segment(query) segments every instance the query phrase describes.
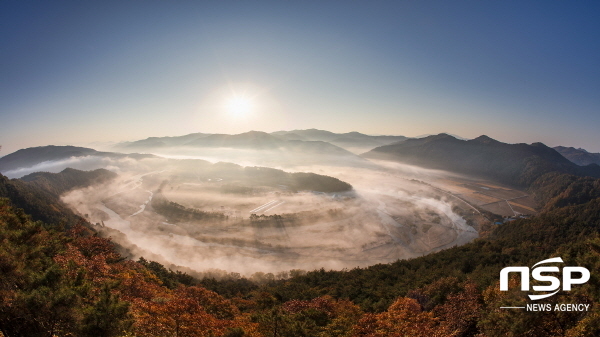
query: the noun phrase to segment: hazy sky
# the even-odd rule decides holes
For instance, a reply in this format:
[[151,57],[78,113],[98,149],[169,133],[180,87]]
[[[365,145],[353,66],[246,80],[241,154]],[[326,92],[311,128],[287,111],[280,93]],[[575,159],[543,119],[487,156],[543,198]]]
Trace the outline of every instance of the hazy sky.
[[600,153],[600,1],[240,1],[0,1],[0,142],[3,155],[28,146],[78,144],[95,141],[116,141],[199,132],[214,133],[239,133],[251,130],[268,131],[315,128],[339,132],[357,131],[369,134],[419,135],[446,132],[470,138],[485,134],[504,142],[543,142],[549,145],[577,146]]

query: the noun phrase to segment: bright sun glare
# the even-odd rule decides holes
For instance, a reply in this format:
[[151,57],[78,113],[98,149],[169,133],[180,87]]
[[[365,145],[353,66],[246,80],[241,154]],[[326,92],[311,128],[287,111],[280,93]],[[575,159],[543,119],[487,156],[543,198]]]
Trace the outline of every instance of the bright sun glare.
[[227,111],[236,117],[242,117],[248,115],[252,110],[253,106],[252,102],[249,98],[241,96],[237,96],[232,98],[228,100],[227,105]]

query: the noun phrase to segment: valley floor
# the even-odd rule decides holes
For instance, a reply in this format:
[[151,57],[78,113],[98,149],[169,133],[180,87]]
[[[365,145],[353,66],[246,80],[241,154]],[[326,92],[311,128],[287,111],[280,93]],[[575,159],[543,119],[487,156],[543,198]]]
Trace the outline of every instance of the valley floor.
[[[325,193],[310,191],[292,191],[286,186],[267,187],[258,185],[239,191],[230,191],[233,182],[222,178],[194,179],[175,177],[173,172],[160,170],[142,173],[108,186],[74,192],[62,198],[81,214],[87,214],[90,221],[122,233],[114,237],[122,246],[130,248],[135,257],[150,256],[162,262],[184,266],[196,270],[219,269],[248,275],[256,271],[277,272],[295,269],[337,269],[360,267],[419,256],[469,242],[478,236],[477,228],[487,220],[471,209],[469,203],[433,186],[397,173],[384,172],[367,169],[339,169],[331,174],[354,185],[353,191],[340,193]],[[165,213],[166,204],[178,205],[175,212]]]

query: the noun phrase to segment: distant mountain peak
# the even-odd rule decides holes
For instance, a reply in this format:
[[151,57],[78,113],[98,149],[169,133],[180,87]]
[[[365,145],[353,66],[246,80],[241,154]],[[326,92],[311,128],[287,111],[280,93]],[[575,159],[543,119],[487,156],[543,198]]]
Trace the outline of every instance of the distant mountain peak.
[[545,144],[541,142],[535,142],[530,144],[533,146],[545,148],[551,148],[549,147]]
[[433,135],[423,138],[429,141],[446,140],[458,140],[457,138],[449,134],[445,133],[439,133],[441,134]]
[[584,153],[592,153],[582,148],[567,147],[563,146],[557,146],[553,148],[560,152],[561,151],[576,151]]
[[[32,168],[40,170],[36,165],[46,162],[49,166],[44,166],[43,170],[48,170],[49,167],[57,168],[61,166],[60,162],[66,159],[72,158],[91,157],[125,158],[126,157],[139,159],[140,158],[150,158],[154,157],[153,155],[132,153],[128,154],[111,152],[101,152],[90,148],[71,146],[63,146],[47,145],[49,146],[33,147],[19,150],[0,158],[0,172],[11,177],[19,177],[23,175]],[[68,165],[73,165],[76,163],[69,163]],[[54,164],[58,165],[53,167]]]
[[475,141],[479,143],[488,144],[493,144],[500,143],[500,142],[486,135],[482,135],[478,137],[473,139],[472,141]]
[[250,131],[238,134],[239,135],[269,135],[268,133],[261,131],[252,130]]
[[592,153],[584,149],[571,147],[558,146],[553,148],[576,165],[585,166],[592,164],[600,164],[600,153]]
[[435,134],[423,134],[415,137],[411,137],[411,138],[416,139],[421,139],[433,136],[447,135],[457,139],[460,140],[470,140],[467,138],[465,138],[458,135],[446,132],[441,132],[443,133]]
[[471,174],[483,176],[507,183],[525,186],[532,182],[543,174],[554,171],[596,177],[600,177],[600,170],[595,167],[581,169],[554,150],[542,143],[524,144],[509,144],[498,141],[484,135],[468,141],[459,140],[444,133],[419,139],[411,139],[401,142],[376,148],[362,155],[367,158],[390,160],[436,169],[442,169],[464,174]]

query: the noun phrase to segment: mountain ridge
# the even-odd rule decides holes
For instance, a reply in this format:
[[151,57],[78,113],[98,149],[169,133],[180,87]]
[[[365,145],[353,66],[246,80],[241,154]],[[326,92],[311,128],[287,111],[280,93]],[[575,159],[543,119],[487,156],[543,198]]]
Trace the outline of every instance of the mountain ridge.
[[9,179],[0,173],[0,197],[8,198],[14,206],[22,209],[28,214],[32,216],[34,220],[39,220],[49,224],[63,224],[69,226],[81,221],[81,217],[75,214],[67,205],[60,201],[59,196],[63,193],[74,188],[87,186],[108,181],[115,178],[116,174],[105,169],[99,169],[91,171],[84,171],[73,169],[66,169],[58,173],[39,172],[28,175],[25,180],[19,179]]
[[[351,161],[358,165],[371,165],[368,161],[343,147],[325,141],[321,139],[309,139],[301,135],[284,133],[280,134],[252,130],[238,134],[192,134],[176,137],[165,137],[149,138],[139,141],[117,144],[113,149],[154,153],[161,155],[167,154],[171,155],[176,154],[191,156],[209,157],[221,155],[231,159],[230,161],[237,161],[261,166],[270,165],[291,165],[324,164],[337,165],[342,161]],[[228,149],[224,152],[219,150]],[[337,134],[331,134],[337,137]]]
[[403,136],[379,135],[378,136],[368,135],[355,131],[344,133],[334,133],[329,131],[316,129],[314,129],[283,131],[272,132],[271,134],[281,137],[285,137],[288,135],[296,135],[306,140],[320,141],[324,141],[346,149],[358,147],[359,148],[372,148],[393,143],[407,139],[407,137]]
[[53,161],[66,159],[74,157],[99,156],[114,158],[121,158],[130,157],[135,159],[150,158],[154,155],[132,153],[128,154],[98,151],[90,148],[67,145],[67,146],[48,145],[46,146],[32,147],[19,150],[4,156],[0,158],[0,172],[5,172],[34,166],[37,164],[48,161]]
[[409,139],[395,144],[379,147],[363,154],[364,158],[391,160],[430,168],[447,170],[463,174],[473,174],[499,180],[513,185],[527,186],[544,173],[555,171],[582,176],[600,177],[600,167],[591,166],[587,167],[579,167],[564,157],[555,150],[542,143],[523,144],[525,143],[509,144],[498,141],[484,135],[471,140],[460,140],[447,134],[440,134],[418,139]]
[[591,153],[584,149],[571,147],[558,146],[553,148],[566,158],[578,165],[582,166],[586,166],[592,164],[596,164],[600,165],[600,153]]

